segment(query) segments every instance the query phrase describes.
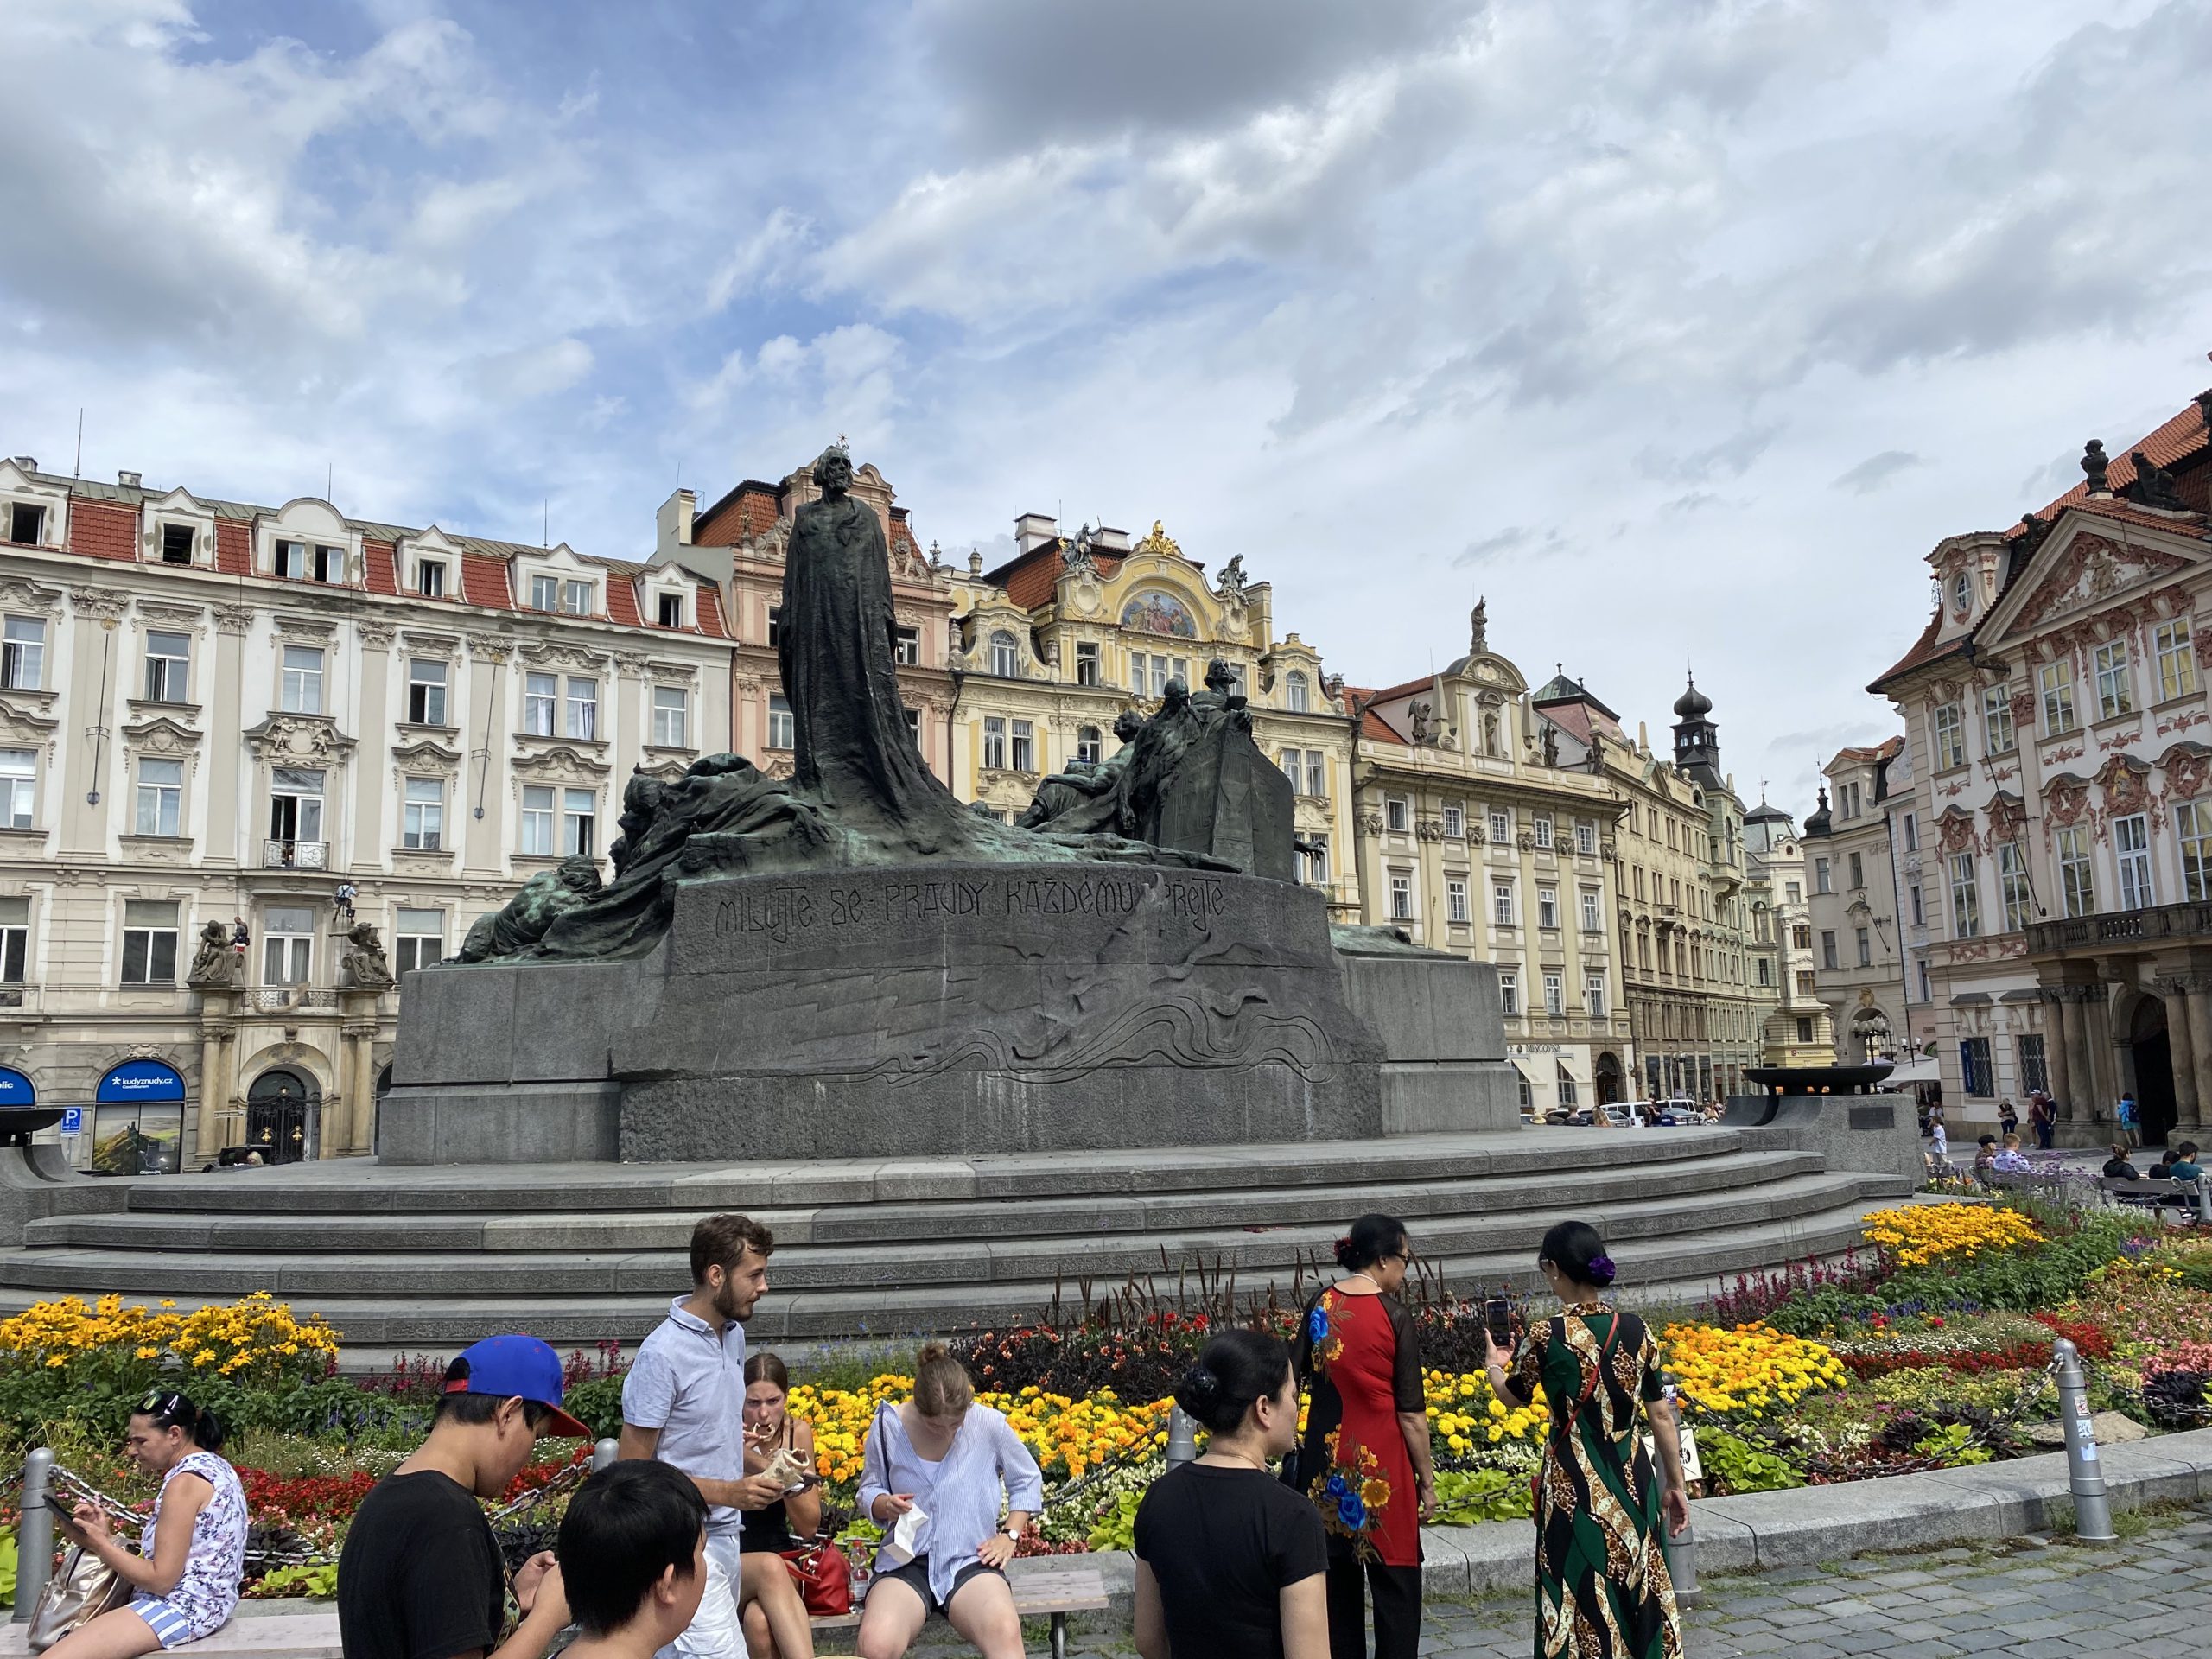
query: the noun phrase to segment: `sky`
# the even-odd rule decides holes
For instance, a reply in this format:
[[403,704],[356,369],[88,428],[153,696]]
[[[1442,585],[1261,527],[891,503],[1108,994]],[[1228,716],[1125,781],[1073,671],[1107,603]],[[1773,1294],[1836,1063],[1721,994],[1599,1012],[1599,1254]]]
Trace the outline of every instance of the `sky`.
[[329,492],[351,515],[645,557],[658,506],[680,481],[709,502],[743,478],[780,479],[841,434],[892,481],[925,545],[1000,560],[1020,512],[1169,533],[1213,570],[1236,552],[1274,591],[1275,617],[1357,685],[1408,680],[1464,652],[1471,601],[1486,598],[1491,642],[1538,683],[1560,664],[1661,744],[1688,669],[1711,698],[1738,789],[1803,815],[1822,759],[1894,726],[1865,684],[1910,645],[1929,610],[1925,555],[1945,535],[2006,525],[2071,484],[2087,437],[2118,454],[2209,384],[2212,3],[2112,0],[2095,15],[2056,0],[1467,3],[1463,0],[953,0],[433,3],[431,0],[9,0],[0,10],[0,449],[67,467],[83,410],[83,471],[265,503]]

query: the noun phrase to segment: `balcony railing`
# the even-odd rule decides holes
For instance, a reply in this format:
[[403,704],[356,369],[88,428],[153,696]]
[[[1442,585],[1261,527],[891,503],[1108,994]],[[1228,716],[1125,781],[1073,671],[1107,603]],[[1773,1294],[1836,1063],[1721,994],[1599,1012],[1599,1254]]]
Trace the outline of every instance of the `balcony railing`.
[[250,1006],[258,1012],[275,1012],[306,1008],[334,1009],[338,1005],[337,991],[330,988],[287,987],[258,987],[251,991]]
[[264,841],[263,863],[264,868],[292,868],[321,871],[328,868],[328,843],[318,841],[271,838]]
[[2103,948],[2170,941],[2202,941],[2212,938],[2212,903],[2188,903],[2116,913],[2030,923],[2024,930],[2030,956],[2066,953],[2069,950],[2094,951]]

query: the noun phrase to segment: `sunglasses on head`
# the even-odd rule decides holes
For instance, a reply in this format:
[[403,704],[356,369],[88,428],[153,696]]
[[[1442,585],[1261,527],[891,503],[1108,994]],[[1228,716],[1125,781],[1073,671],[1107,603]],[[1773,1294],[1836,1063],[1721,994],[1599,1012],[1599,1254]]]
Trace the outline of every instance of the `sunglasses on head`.
[[182,1395],[156,1389],[149,1391],[140,1400],[135,1409],[137,1414],[161,1417],[174,1416],[183,1404]]

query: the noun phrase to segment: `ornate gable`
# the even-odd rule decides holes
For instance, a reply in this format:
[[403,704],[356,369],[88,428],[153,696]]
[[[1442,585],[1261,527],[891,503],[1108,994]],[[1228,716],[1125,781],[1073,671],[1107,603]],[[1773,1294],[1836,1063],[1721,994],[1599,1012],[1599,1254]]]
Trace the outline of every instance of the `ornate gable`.
[[2037,629],[2072,614],[2105,604],[2123,593],[2189,569],[2191,562],[2179,556],[2139,543],[2123,545],[2101,535],[2082,531],[2069,539],[2018,609],[2007,632]]

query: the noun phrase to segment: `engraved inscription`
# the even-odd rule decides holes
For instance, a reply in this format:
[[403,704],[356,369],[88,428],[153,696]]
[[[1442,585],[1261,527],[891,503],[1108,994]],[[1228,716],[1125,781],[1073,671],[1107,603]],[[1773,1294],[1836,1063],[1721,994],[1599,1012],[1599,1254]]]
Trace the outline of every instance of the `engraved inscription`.
[[815,919],[814,894],[807,888],[797,887],[780,887],[749,893],[738,899],[721,900],[718,909],[717,931],[723,933],[764,933],[775,944],[786,943],[794,930],[810,927]]
[[1136,908],[1143,891],[1141,882],[1090,879],[1043,878],[1008,881],[1005,897],[1005,914],[1073,914],[1112,916],[1129,913]]
[[1185,919],[1195,931],[1208,931],[1223,914],[1225,903],[1224,884],[1217,880],[1172,878],[1165,883],[1173,915]]

